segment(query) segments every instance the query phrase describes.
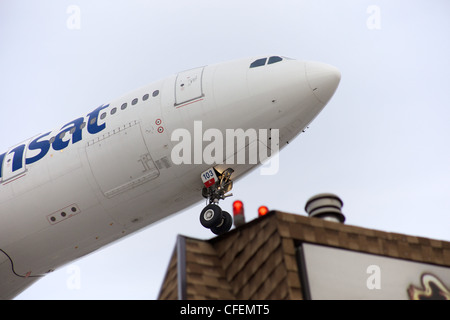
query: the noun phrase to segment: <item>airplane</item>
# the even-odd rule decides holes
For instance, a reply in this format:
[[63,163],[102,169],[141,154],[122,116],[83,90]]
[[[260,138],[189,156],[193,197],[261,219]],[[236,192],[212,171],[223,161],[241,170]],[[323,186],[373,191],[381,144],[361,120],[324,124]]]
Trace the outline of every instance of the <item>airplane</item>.
[[321,111],[335,93],[341,78],[339,69],[319,62],[297,60],[275,55],[267,55],[230,61],[187,70],[147,85],[99,107],[53,130],[46,131],[17,144],[0,154],[0,299],[12,299],[33,283],[57,268],[166,217],[197,203],[205,197],[208,204],[200,214],[200,223],[218,235],[227,232],[231,226],[229,214],[221,210],[218,202],[228,196],[233,182],[262,163],[227,161],[243,150],[249,152],[256,147],[271,149],[258,138],[247,138],[246,143],[232,152],[223,152],[223,162],[215,164],[201,162],[174,164],[172,150],[180,140],[174,140],[172,133],[180,127],[195,135],[195,122],[201,121],[202,129],[225,133],[229,129],[280,130],[276,147],[281,149],[302,132]]

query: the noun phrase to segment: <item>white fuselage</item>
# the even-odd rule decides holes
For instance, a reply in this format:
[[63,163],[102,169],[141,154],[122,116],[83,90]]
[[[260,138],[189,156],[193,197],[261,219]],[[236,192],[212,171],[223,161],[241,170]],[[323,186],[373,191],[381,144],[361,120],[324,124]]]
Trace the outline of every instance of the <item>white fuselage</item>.
[[[171,138],[171,133],[178,128],[185,128],[194,135],[194,121],[201,121],[203,131],[214,127],[225,134],[225,129],[279,129],[280,148],[297,135],[315,118],[332,96],[340,80],[340,73],[334,68],[320,63],[304,62],[284,58],[271,59],[275,63],[249,66],[259,58],[250,58],[189,70],[148,85],[98,108],[51,131],[46,131],[5,151],[0,154],[1,177],[0,192],[0,299],[12,298],[38,278],[56,268],[195,203],[202,199],[200,174],[212,165],[204,163],[174,165],[170,153],[176,143]],[[236,179],[257,165],[253,164],[227,164],[213,165],[220,172],[229,167],[235,170],[232,178]],[[259,141],[249,141],[244,148],[249,149]]]

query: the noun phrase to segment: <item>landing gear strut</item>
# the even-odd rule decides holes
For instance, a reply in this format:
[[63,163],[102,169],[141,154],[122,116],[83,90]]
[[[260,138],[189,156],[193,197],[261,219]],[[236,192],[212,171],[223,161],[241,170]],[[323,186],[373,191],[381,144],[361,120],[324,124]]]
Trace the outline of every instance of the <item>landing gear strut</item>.
[[219,200],[221,200],[233,195],[227,193],[232,190],[233,183],[230,178],[234,170],[229,168],[220,174],[212,168],[201,174],[204,185],[202,192],[203,197],[208,199],[209,203],[201,212],[200,217],[200,221],[203,226],[211,230],[215,235],[220,235],[229,231],[232,225],[232,216],[227,212],[222,210],[218,205]]

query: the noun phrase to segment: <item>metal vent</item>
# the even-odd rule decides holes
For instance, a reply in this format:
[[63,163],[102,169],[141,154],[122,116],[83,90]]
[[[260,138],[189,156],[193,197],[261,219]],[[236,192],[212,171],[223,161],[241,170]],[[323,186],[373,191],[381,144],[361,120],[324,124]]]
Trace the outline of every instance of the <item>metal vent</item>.
[[335,222],[344,223],[345,217],[341,211],[343,204],[342,200],[336,195],[329,193],[322,193],[324,194],[319,194],[312,197],[308,200],[305,206],[305,210],[310,217],[319,218],[326,220]]

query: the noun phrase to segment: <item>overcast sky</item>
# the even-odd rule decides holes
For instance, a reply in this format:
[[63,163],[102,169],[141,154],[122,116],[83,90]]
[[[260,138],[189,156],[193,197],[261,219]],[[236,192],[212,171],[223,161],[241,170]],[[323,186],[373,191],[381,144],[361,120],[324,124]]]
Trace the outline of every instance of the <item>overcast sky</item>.
[[[341,69],[342,79],[336,94],[306,132],[290,143],[280,154],[280,171],[274,176],[261,176],[258,169],[234,185],[232,198],[222,202],[222,208],[230,212],[232,202],[238,198],[244,201],[247,220],[255,219],[258,205],[266,204],[269,208],[304,215],[304,203],[316,193],[333,192],[344,200],[343,211],[350,225],[450,241],[450,4],[449,0],[417,1],[333,1],[329,0],[289,1],[229,1],[57,0],[0,0],[0,106],[1,110],[0,147],[4,150],[39,133],[62,125],[134,89],[183,70],[218,62],[256,55],[277,54],[303,60],[315,60],[331,64]],[[156,299],[178,234],[204,239],[213,235],[199,224],[198,215],[204,206],[203,202],[58,270],[38,282],[20,295],[17,299]],[[80,284],[74,288],[67,283],[75,271],[79,273]]]

